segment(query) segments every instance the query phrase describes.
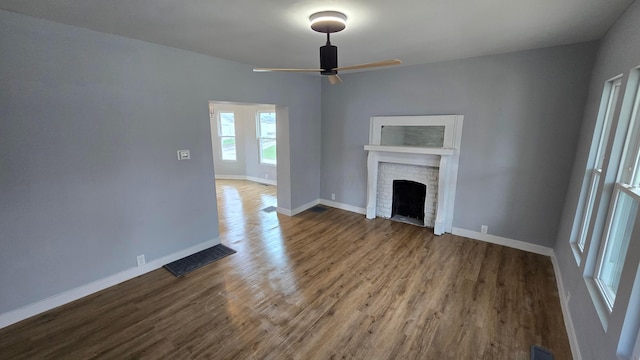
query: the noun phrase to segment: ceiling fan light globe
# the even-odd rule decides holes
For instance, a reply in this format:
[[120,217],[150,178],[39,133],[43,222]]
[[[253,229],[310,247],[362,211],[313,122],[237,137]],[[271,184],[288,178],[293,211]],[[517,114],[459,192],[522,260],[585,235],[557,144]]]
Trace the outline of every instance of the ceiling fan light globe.
[[312,29],[318,32],[325,33],[333,33],[341,31],[346,28],[346,15],[340,12],[334,11],[323,11],[312,14],[309,18],[311,23],[310,25]]

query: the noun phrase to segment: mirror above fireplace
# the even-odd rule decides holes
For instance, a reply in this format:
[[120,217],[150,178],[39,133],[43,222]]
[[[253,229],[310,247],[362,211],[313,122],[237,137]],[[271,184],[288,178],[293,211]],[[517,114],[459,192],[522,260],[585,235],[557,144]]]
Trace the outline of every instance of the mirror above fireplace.
[[438,125],[428,126],[406,126],[384,125],[381,128],[381,141],[380,145],[387,146],[406,146],[419,147],[440,148],[444,147],[444,142],[445,126]]

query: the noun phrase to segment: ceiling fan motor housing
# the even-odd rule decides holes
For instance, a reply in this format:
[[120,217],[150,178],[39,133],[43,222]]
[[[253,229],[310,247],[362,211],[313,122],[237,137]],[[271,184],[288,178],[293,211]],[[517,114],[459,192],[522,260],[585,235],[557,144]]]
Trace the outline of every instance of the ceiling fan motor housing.
[[320,67],[323,71],[320,73],[323,75],[336,75],[337,71],[333,69],[338,68],[337,55],[337,47],[330,44],[328,44],[320,47]]

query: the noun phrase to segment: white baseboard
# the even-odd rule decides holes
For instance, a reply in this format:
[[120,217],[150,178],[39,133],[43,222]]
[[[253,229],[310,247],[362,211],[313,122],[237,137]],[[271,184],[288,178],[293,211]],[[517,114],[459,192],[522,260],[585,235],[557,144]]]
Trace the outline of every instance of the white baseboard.
[[365,215],[366,213],[366,209],[346,204],[324,199],[320,199],[319,202],[320,204],[352,212]]
[[278,207],[276,212],[289,216],[293,216],[302,212],[310,208],[319,204],[352,212],[360,214],[366,214],[366,209],[346,204],[340,203],[334,201],[323,199],[317,199],[294,209],[290,210],[283,208]]
[[292,210],[287,209],[285,208],[279,207],[278,206],[276,211],[281,214],[288,216],[294,216],[310,208],[319,204],[319,200],[316,199],[308,203],[296,208]]
[[291,211],[292,212],[292,216],[294,216],[319,204],[319,200],[317,199],[310,202],[296,208]]
[[265,179],[256,177],[240,175],[215,175],[215,179],[228,180],[246,180],[263,184],[265,184],[277,186],[277,181],[275,180]]
[[23,307],[6,313],[0,314],[0,329],[49,310],[71,302],[123,282],[157,269],[169,263],[203,250],[216,245],[220,244],[220,238],[215,238],[152,261],[140,267],[134,267],[115,274],[58,294]]
[[291,210],[285,208],[279,207],[277,207],[276,211],[281,214],[288,216],[293,216],[293,214]]
[[452,234],[470,238],[491,243],[505,246],[525,251],[539,254],[547,256],[552,256],[553,252],[552,248],[517,240],[515,240],[498,236],[489,234],[485,234],[478,232],[454,227],[452,229]]
[[223,180],[247,180],[247,177],[242,175],[222,175],[216,174],[215,177],[216,180],[220,179]]
[[256,177],[248,176],[247,175],[246,180],[269,185],[277,186],[277,181],[275,180],[265,179]]
[[553,265],[560,301],[565,326],[569,340],[572,356],[574,360],[580,360],[582,359],[579,347],[575,330],[569,309],[568,302],[570,300],[565,297],[566,292],[560,272],[556,257],[554,252],[552,252],[551,259]]

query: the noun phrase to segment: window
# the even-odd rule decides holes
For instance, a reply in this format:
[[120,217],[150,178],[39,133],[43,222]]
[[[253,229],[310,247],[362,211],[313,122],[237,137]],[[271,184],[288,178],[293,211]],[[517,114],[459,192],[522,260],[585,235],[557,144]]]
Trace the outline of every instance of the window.
[[[617,172],[616,181],[613,188],[613,194],[606,220],[603,240],[599,249],[594,279],[610,311],[613,309],[624,263],[629,245],[640,200],[640,170],[639,166],[640,146],[638,139],[640,129],[638,115],[640,104],[640,95],[636,84],[634,88],[633,104],[630,119],[627,135],[623,145],[620,166]],[[634,71],[634,75],[638,75],[638,71]]]
[[236,149],[235,126],[235,114],[232,112],[220,112],[218,115],[218,131],[221,147],[221,156],[222,160],[236,161]]
[[638,196],[621,187],[620,184],[616,184],[611,215],[606,226],[605,238],[602,255],[598,257],[597,274],[595,279],[598,286],[604,297],[609,309],[613,308],[625,258],[630,241],[638,206]]
[[[584,198],[580,215],[575,219],[579,221],[579,226],[577,230],[577,235],[572,240],[574,247],[580,255],[584,252],[588,233],[595,203],[596,193],[602,178],[602,167],[604,162],[606,145],[611,131],[611,126],[619,94],[621,83],[621,79],[617,78],[606,83],[601,104],[600,112],[601,124],[598,132],[594,136],[596,154],[591,163],[587,168],[587,175],[585,181],[588,179],[589,185],[586,192],[582,194]],[[599,132],[599,136],[596,135]]]
[[260,163],[276,165],[276,112],[258,112],[257,131],[259,147]]

